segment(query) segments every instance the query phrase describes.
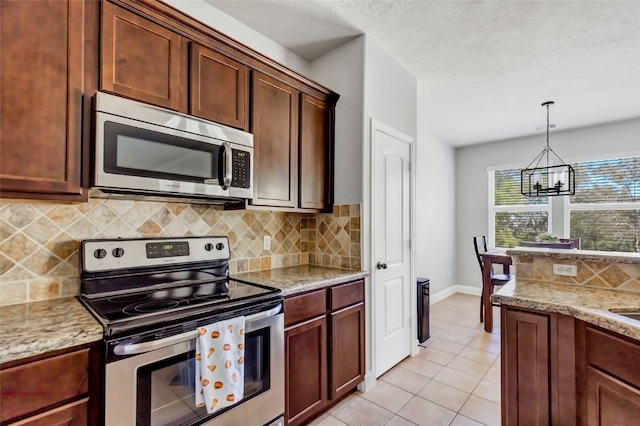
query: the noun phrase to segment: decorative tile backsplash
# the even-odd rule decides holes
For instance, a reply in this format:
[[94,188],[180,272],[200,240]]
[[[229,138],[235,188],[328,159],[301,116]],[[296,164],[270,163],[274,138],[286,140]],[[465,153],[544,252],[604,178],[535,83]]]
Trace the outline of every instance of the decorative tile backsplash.
[[[0,206],[0,305],[6,305],[71,296],[79,294],[79,245],[81,240],[98,238],[175,237],[197,235],[226,235],[229,239],[231,252],[230,273],[253,271],[304,264],[312,264],[357,270],[361,270],[360,227],[360,204],[336,205],[332,214],[307,214],[253,211],[249,210],[225,211],[206,205],[102,199],[95,198],[84,204],[73,204],[4,202]],[[263,250],[263,236],[271,236],[271,250]]]
[[[551,257],[525,256],[515,256],[516,274],[517,279],[529,279],[541,281],[582,285],[621,290],[640,292],[640,264],[635,263],[620,263],[591,260],[567,259],[555,259]],[[553,263],[577,265],[577,277],[553,275]]]

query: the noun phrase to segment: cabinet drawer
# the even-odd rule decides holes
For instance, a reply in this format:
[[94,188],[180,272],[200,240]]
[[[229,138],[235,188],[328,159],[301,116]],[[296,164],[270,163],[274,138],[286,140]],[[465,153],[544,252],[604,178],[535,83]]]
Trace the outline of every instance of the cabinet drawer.
[[610,332],[587,326],[585,338],[586,358],[588,364],[608,372],[622,380],[640,388],[640,351],[640,344],[631,342],[620,336],[615,335]]
[[23,420],[12,424],[12,426],[60,425],[79,426],[88,424],[87,414],[88,412],[88,398],[86,398],[60,407]]
[[334,310],[340,309],[347,306],[364,301],[364,280],[359,280],[359,281],[347,283],[330,288],[331,305],[331,309]]
[[1,392],[0,397],[0,421],[4,421],[36,411],[60,402],[88,392],[89,348],[14,367],[0,371]]
[[326,290],[323,289],[304,294],[288,297],[284,299],[285,321],[285,326],[286,326],[326,313],[327,308],[326,303]]

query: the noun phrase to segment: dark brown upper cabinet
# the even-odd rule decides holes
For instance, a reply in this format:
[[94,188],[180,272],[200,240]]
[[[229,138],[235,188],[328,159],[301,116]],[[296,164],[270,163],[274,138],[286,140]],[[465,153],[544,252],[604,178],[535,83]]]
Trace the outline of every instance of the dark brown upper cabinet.
[[288,85],[259,72],[254,72],[252,86],[252,132],[254,136],[254,197],[250,205],[297,208],[298,170],[298,91]]
[[300,176],[299,207],[304,208],[322,210],[330,204],[330,190],[332,175],[331,161],[333,112],[333,108],[329,108],[327,103],[302,93],[300,109]]
[[196,116],[244,130],[248,129],[247,114],[249,103],[248,77],[249,73],[248,67],[226,56],[194,43],[191,45],[190,66],[190,113]]
[[334,108],[330,106],[326,102],[304,93],[299,93],[299,105],[296,98],[298,91],[283,83],[258,72],[254,72],[253,79],[252,114],[252,131],[254,135],[254,198],[249,205],[276,207],[288,209],[322,211],[332,203],[333,121]]
[[186,56],[188,52],[188,41],[178,34],[130,11],[106,1],[104,1],[102,11],[101,56],[101,89],[155,105],[185,112],[184,106],[186,99],[181,99],[181,94],[186,93],[186,85],[188,85]]
[[[292,211],[326,211],[332,205],[334,113],[337,95],[275,63],[266,65],[269,61],[239,45],[229,48],[229,40],[215,41],[213,30],[206,31],[191,19],[161,5],[144,1],[140,3],[119,0],[103,3],[101,49],[101,89],[144,102],[169,108],[254,133],[253,181],[254,198],[249,201],[249,208]],[[200,31],[192,31],[176,22],[188,22]],[[168,20],[164,13],[177,14]],[[155,6],[163,12],[154,11]]]
[[[0,1],[0,68],[2,72],[0,95],[0,183],[2,197],[14,198],[56,199],[70,201],[86,201],[87,193],[82,186],[83,108],[90,106],[83,101],[84,85],[91,83],[91,76],[85,74],[93,64],[93,30],[97,29],[97,9],[94,2],[43,0],[39,1]],[[95,22],[90,21],[95,15]]]

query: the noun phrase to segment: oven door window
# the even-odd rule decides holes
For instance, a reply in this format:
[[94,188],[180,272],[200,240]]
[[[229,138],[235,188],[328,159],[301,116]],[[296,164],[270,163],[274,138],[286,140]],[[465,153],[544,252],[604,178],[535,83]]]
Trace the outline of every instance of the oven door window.
[[104,125],[105,145],[104,170],[108,173],[202,183],[204,179],[220,179],[222,173],[221,166],[224,155],[224,148],[220,145],[212,144],[113,122],[107,121]]
[[136,407],[136,425],[140,426],[155,425],[196,425],[222,414],[227,411],[270,389],[270,349],[269,326],[252,332],[245,335],[245,370],[244,385],[245,397],[237,404],[219,411],[211,415],[207,414],[206,407],[195,408],[195,350],[182,354],[138,368],[137,372]]

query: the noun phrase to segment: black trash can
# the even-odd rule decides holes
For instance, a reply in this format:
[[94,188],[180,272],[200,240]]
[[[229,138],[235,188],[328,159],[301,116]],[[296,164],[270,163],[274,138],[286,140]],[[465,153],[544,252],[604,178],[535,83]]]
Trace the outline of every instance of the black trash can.
[[418,339],[421,344],[430,337],[429,322],[429,288],[430,280],[419,276],[417,279],[417,292],[418,324]]

